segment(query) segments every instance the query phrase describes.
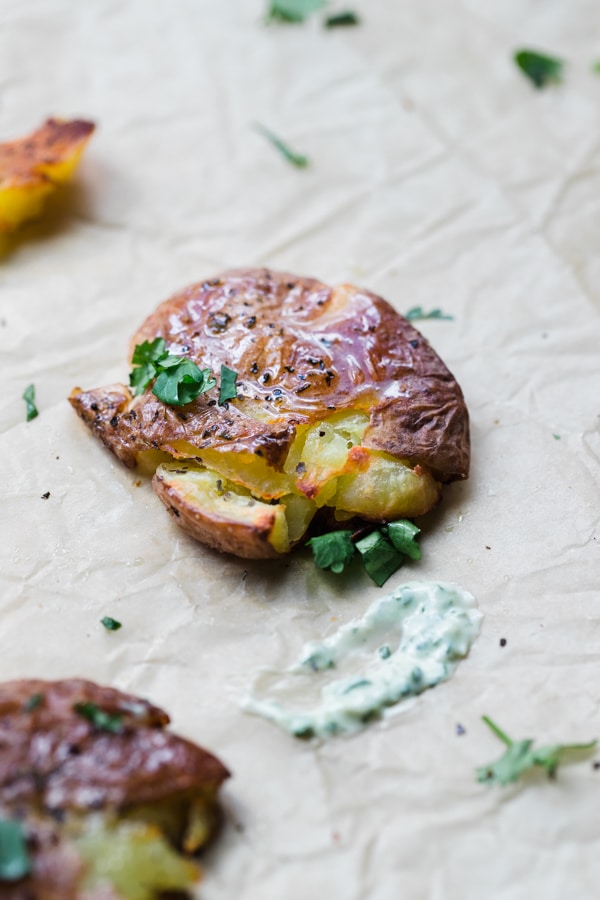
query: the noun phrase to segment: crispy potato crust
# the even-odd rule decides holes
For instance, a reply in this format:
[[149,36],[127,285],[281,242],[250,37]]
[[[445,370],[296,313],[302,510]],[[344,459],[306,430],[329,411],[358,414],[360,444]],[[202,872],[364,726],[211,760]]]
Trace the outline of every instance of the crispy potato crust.
[[[160,806],[182,798],[201,797],[208,807],[215,807],[217,790],[230,773],[211,753],[166,730],[170,717],[161,709],[135,696],[79,679],[57,681],[25,680],[0,684],[0,817],[22,818],[28,836],[34,865],[33,874],[12,887],[0,887],[0,896],[16,900],[33,897],[37,900],[88,898],[78,891],[84,865],[73,844],[62,835],[61,824],[66,819],[100,811],[120,815],[143,805]],[[90,703],[107,714],[120,717],[122,729],[118,734],[102,730],[74,710],[78,703]],[[116,897],[108,888],[89,893],[89,900]]]
[[79,120],[65,121],[51,117],[39,128],[27,137],[0,144],[0,231],[10,231],[27,219],[37,216],[41,211],[44,199],[56,186],[69,178],[76,166],[88,140],[96,127],[89,121]]
[[[214,389],[182,408],[165,405],[148,390],[135,399],[127,387],[120,385],[86,391],[76,388],[69,397],[73,407],[92,431],[127,465],[134,466],[144,451],[159,450],[176,459],[189,460],[232,476],[229,468],[237,458],[241,470],[259,457],[273,474],[280,476],[279,497],[289,489],[289,456],[298,436],[316,424],[333,419],[340,412],[364,417],[365,429],[348,463],[368,454],[382,452],[439,484],[468,477],[470,455],[468,414],[460,386],[421,334],[385,300],[363,289],[346,284],[332,288],[316,280],[263,269],[239,269],[191,286],[160,305],[135,334],[130,348],[162,336],[170,353],[187,357],[218,375],[223,364],[237,373],[237,398],[220,407]],[[219,522],[202,521],[155,478],[155,488],[167,506],[179,512],[179,524],[209,545],[245,556],[273,555],[256,549],[249,537],[231,536],[214,534]],[[290,490],[316,497],[322,486],[317,482],[307,494],[300,470]],[[440,496],[432,486],[422,494],[429,499],[418,514],[428,511]],[[278,486],[271,483],[269,497],[276,498]],[[369,518],[382,520],[375,508]],[[266,542],[255,535],[263,550]],[[239,479],[254,492],[256,487]]]

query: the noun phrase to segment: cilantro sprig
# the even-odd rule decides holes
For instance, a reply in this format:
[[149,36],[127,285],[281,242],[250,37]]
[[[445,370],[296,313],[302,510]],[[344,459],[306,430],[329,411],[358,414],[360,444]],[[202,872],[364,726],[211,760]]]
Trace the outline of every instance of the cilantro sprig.
[[110,616],[105,616],[101,620],[100,619],[101,623],[107,631],[117,631],[122,627],[122,623]]
[[485,782],[506,785],[514,782],[525,772],[538,766],[545,770],[549,778],[554,778],[559,764],[563,761],[563,757],[572,753],[581,753],[588,754],[596,748],[597,740],[582,744],[556,744],[536,748],[532,739],[526,739],[515,741],[510,738],[487,716],[482,716],[483,720],[493,732],[506,746],[504,754],[497,760],[489,765],[477,768],[476,773],[478,782]]
[[255,123],[254,127],[257,132],[265,137],[288,162],[297,168],[305,168],[309,166],[310,160],[308,156],[296,152],[286,143],[269,129],[260,123]]
[[529,49],[522,49],[515,52],[513,57],[516,64],[525,76],[529,78],[536,88],[540,89],[551,83],[559,83],[562,79],[564,67],[564,63],[561,59]]
[[117,713],[109,713],[92,702],[76,702],[73,707],[74,712],[91,723],[98,731],[105,731],[114,734],[120,734],[124,728],[121,714]]
[[421,558],[421,552],[416,539],[421,530],[409,520],[398,520],[380,528],[356,533],[346,530],[336,531],[312,538],[307,543],[312,549],[315,563],[319,568],[328,569],[337,574],[341,574],[356,556],[360,558],[367,574],[378,586],[382,586],[387,580],[404,562],[406,557],[416,560]]
[[23,878],[31,872],[31,866],[25,834],[21,823],[14,820],[0,818],[0,882],[15,882]]
[[354,11],[348,10],[327,16],[324,21],[324,27],[329,29],[339,27],[355,26],[360,24],[360,20],[357,14]]
[[271,0],[266,17],[267,22],[276,21],[290,23],[299,23],[304,21],[313,13],[323,8],[326,4],[326,0]]
[[145,341],[135,347],[132,359],[134,367],[130,375],[130,385],[135,388],[135,396],[141,394],[154,379],[152,393],[168,405],[182,406],[187,404],[216,385],[216,381],[209,368],[201,369],[190,359],[183,357],[170,355],[166,348],[166,343],[163,338],[158,337],[151,342]]

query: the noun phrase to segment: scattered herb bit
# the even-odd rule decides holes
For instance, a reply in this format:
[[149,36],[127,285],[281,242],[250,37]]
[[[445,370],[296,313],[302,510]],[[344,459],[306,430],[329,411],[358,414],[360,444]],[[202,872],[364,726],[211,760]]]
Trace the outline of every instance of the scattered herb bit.
[[122,627],[122,623],[115,619],[109,616],[106,616],[101,619],[101,623],[107,631],[117,631]]
[[267,22],[278,21],[292,23],[304,22],[312,13],[317,11],[325,5],[326,0],[271,0],[268,12],[266,18]]
[[118,713],[111,714],[102,709],[92,702],[81,702],[74,704],[73,709],[77,714],[91,722],[97,730],[118,734],[123,731],[122,715]]
[[437,308],[432,309],[430,312],[425,312],[422,306],[417,306],[410,309],[404,314],[404,318],[410,321],[430,319],[447,320],[453,320],[454,316],[448,314],[444,314],[441,309]]
[[25,836],[22,825],[17,821],[4,819],[0,819],[0,882],[12,882],[20,880],[31,872],[31,866]]
[[596,60],[592,65],[592,71],[597,74],[600,74],[600,60]]
[[39,414],[38,410],[35,404],[35,386],[30,383],[22,394],[22,398],[25,402],[26,406],[26,421],[28,422],[37,417]]
[[342,572],[358,552],[366,572],[378,586],[382,586],[385,582],[403,563],[406,556],[414,560],[421,559],[421,551],[415,539],[421,530],[408,520],[399,520],[379,529],[373,529],[365,535],[363,529],[356,535],[349,531],[336,531],[313,538],[306,543],[313,549],[315,564],[321,568],[328,569],[338,574]]
[[167,405],[180,406],[188,404],[202,393],[206,392],[217,384],[209,368],[200,370],[192,360],[182,357],[169,355],[164,339],[158,338],[151,342],[146,341],[135,347],[132,359],[134,367],[129,377],[130,385],[135,388],[135,396],[141,394],[154,379],[156,379],[151,392]]
[[413,560],[417,560],[421,559],[421,551],[416,539],[420,533],[420,529],[410,521],[406,520],[400,520],[389,524],[386,529],[386,533],[395,549],[404,554]]
[[356,13],[352,11],[346,11],[330,15],[324,20],[324,26],[327,28],[331,28],[343,26],[355,26],[360,24],[360,20]]
[[33,711],[39,707],[42,703],[44,699],[43,693],[38,692],[33,694],[32,694],[24,704],[22,709],[26,712],[30,712]]
[[518,741],[512,741],[488,716],[482,716],[483,720],[504,744],[507,748],[503,756],[495,762],[488,766],[480,767],[476,770],[477,780],[481,782],[489,782],[502,785],[510,784],[515,781],[526,771],[537,766],[546,770],[549,778],[553,778],[563,755],[571,753],[588,753],[594,750],[597,744],[596,740],[582,744],[557,744],[533,749],[534,740],[530,739],[525,739]]
[[355,546],[351,539],[352,532],[341,530],[315,537],[306,543],[312,548],[316,566],[321,568],[328,569],[337,574],[341,573],[352,559],[355,553]]
[[556,440],[561,440],[561,435],[556,433],[553,433],[553,438]]
[[560,82],[563,74],[564,62],[557,58],[531,50],[523,49],[516,52],[513,57],[516,64],[520,69],[533,83],[539,90],[552,82],[556,83]]
[[229,368],[225,365],[221,365],[220,376],[221,379],[219,397],[219,405],[223,405],[226,401],[234,399],[237,397],[237,373]]
[[297,168],[305,168],[309,165],[310,161],[307,156],[294,152],[289,146],[272,132],[260,123],[256,123],[255,128],[257,131],[270,141],[272,145],[276,148],[285,159]]
[[364,567],[367,573],[378,586],[382,586],[387,580],[402,564],[405,556],[399,553],[383,533],[379,529],[356,541],[356,547],[361,556]]

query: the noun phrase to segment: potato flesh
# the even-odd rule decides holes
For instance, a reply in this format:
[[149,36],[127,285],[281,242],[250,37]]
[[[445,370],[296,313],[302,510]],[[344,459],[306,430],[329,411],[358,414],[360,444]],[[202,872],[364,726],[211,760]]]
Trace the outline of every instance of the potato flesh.
[[197,455],[192,463],[185,460],[198,449],[180,442],[174,449],[185,457],[177,462],[160,466],[156,473],[170,485],[169,503],[188,512],[194,510],[214,523],[215,530],[225,523],[235,523],[246,527],[249,532],[265,527],[265,515],[271,520],[265,540],[279,554],[288,552],[304,535],[316,510],[324,506],[334,507],[336,518],[341,521],[356,515],[374,521],[384,521],[421,515],[431,508],[438,499],[441,487],[431,474],[382,452],[362,447],[361,440],[368,424],[368,417],[364,412],[344,411],[312,426],[299,426],[282,474],[273,470],[261,458],[248,453],[224,453],[214,450],[203,450],[200,464]]

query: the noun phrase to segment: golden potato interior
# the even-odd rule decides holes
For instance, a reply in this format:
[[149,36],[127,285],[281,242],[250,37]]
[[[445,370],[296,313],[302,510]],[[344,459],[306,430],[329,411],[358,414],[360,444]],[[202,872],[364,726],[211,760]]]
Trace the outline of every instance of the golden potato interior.
[[158,465],[153,482],[155,491],[184,529],[197,539],[215,548],[251,558],[263,558],[286,553],[304,537],[312,519],[319,508],[330,507],[338,520],[359,516],[368,520],[383,521],[424,514],[438,501],[442,485],[420,466],[412,467],[388,454],[363,447],[360,442],[368,423],[368,416],[363,412],[346,411],[337,413],[316,425],[300,426],[281,473],[269,468],[263,459],[247,452],[203,451],[201,459],[185,460],[185,454],[198,454],[198,449],[180,442],[176,448],[183,458]]
[[75,120],[68,122],[55,119],[50,119],[28,137],[0,144],[0,231],[12,231],[25,221],[40,215],[47,195],[71,176],[94,129],[93,123]]

